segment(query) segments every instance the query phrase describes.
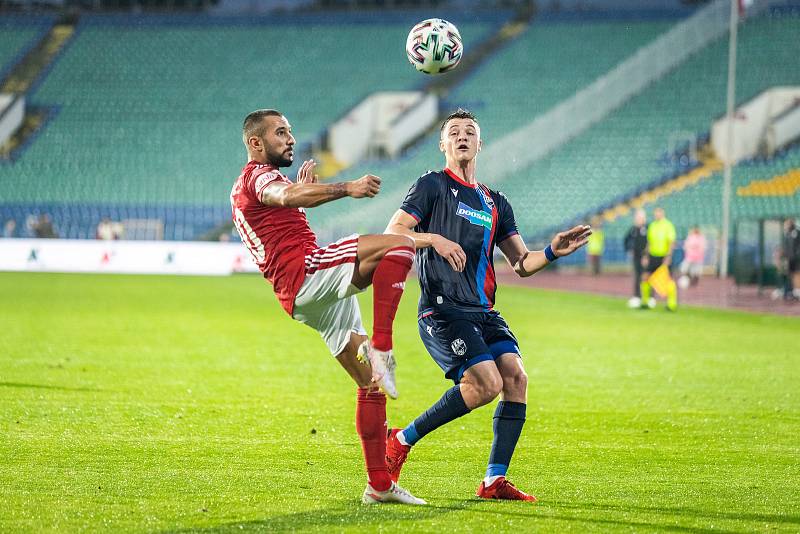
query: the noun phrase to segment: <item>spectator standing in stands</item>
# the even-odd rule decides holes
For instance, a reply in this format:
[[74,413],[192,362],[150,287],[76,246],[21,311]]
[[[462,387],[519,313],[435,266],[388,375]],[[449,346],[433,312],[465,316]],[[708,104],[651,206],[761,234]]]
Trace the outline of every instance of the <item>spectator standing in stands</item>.
[[643,269],[642,259],[647,246],[647,235],[646,212],[642,209],[637,209],[634,215],[634,223],[627,233],[624,242],[624,246],[627,253],[629,253],[632,260],[633,270],[633,295],[628,302],[628,306],[632,308],[637,308],[641,306],[641,289],[640,287]]
[[58,238],[49,215],[47,214],[42,214],[34,220],[31,228],[36,238],[48,238],[53,239]]
[[13,219],[8,219],[5,223],[3,229],[3,238],[11,238],[16,237],[16,221]]
[[[666,218],[664,208],[655,208],[654,213],[654,220],[648,227],[647,237],[648,245],[646,254],[642,260],[648,274],[652,275],[657,269],[663,265],[670,269],[672,259],[672,255],[676,238],[676,231],[674,225]],[[656,303],[651,294],[652,287],[648,278],[641,282],[641,289],[642,307],[654,308]],[[677,285],[671,278],[667,284],[667,310],[672,311],[677,311]]]
[[782,247],[783,259],[786,269],[786,274],[784,280],[784,292],[783,296],[784,300],[798,300],[798,290],[800,290],[800,230],[797,226],[794,219],[788,217],[784,222],[784,231]]
[[694,286],[698,284],[702,271],[707,246],[707,242],[699,227],[695,225],[691,229],[689,234],[683,244],[684,258],[680,266],[681,278],[687,277],[688,285]]
[[602,229],[602,221],[599,219],[593,219],[591,223],[593,233],[588,237],[587,250],[587,258],[588,258],[592,274],[595,276],[599,275],[601,270],[601,260],[604,250],[604,232]]

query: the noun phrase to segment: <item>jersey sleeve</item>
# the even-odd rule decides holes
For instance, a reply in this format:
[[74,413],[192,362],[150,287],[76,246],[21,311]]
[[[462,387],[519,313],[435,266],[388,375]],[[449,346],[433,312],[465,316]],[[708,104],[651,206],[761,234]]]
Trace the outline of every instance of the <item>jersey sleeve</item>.
[[498,192],[497,196],[498,200],[497,204],[498,212],[498,220],[497,237],[496,242],[499,243],[510,237],[519,233],[512,206],[503,193]]
[[428,217],[432,210],[439,188],[437,183],[435,174],[429,173],[419,178],[410,188],[400,208],[402,210],[410,215],[419,223]]
[[270,171],[267,171],[254,175],[250,183],[249,192],[254,195],[260,202],[264,189],[276,181],[282,181],[282,177],[280,173],[274,170]]

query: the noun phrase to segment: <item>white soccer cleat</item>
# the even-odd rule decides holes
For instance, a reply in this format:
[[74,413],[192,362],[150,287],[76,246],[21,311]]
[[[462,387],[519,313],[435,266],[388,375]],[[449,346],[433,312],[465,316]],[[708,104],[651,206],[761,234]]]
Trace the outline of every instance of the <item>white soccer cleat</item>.
[[370,341],[365,341],[359,348],[358,358],[362,361],[368,361],[372,370],[372,379],[380,388],[385,393],[392,399],[396,399],[398,394],[395,377],[396,362],[395,362],[392,351],[380,351],[371,346]]
[[387,394],[390,398],[395,399],[398,397],[398,393],[395,376],[396,364],[392,351],[383,352],[372,348],[373,358],[369,359],[372,362],[379,359],[385,370],[383,375],[380,379],[376,381],[382,391]]
[[651,297],[647,302],[647,307],[651,309],[654,309],[656,306],[656,302],[655,298]]
[[372,504],[395,503],[417,505],[423,505],[428,504],[424,500],[416,497],[393,481],[390,487],[387,491],[377,491],[368,483],[363,493],[362,500],[362,504]]

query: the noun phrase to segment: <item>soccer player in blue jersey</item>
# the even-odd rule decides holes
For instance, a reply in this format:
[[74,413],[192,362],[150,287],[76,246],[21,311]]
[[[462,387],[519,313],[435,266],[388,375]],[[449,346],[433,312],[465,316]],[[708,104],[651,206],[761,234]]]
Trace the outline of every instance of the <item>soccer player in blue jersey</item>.
[[390,429],[387,445],[387,462],[390,475],[395,482],[412,446],[433,430],[501,396],[493,420],[494,436],[485,477],[478,488],[477,495],[482,498],[536,501],[535,497],[517,489],[505,476],[526,417],[527,379],[517,341],[506,322],[494,308],[495,284],[493,253],[496,244],[519,277],[531,276],[558,258],[570,254],[585,245],[592,229],[588,226],[578,226],[556,235],[544,250],[530,251],[520,236],[510,203],[504,195],[478,182],[476,175],[476,157],[481,148],[480,128],[476,117],[468,111],[460,109],[447,117],[441,128],[440,149],[446,156],[446,168],[441,171],[430,171],[418,179],[389,223],[386,232],[407,235],[415,239],[417,269],[422,292],[419,304],[419,334],[430,355],[455,384],[433,405],[403,429]]

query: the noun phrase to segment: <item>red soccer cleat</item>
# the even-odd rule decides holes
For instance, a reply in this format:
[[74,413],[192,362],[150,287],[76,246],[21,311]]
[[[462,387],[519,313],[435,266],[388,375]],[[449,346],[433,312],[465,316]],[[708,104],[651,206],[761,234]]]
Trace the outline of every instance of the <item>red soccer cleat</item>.
[[518,489],[504,477],[500,477],[486,488],[484,481],[482,481],[476,493],[477,497],[488,499],[519,500],[533,502],[537,501],[536,497],[525,493]]
[[396,436],[402,430],[398,428],[394,428],[389,431],[386,444],[386,462],[389,474],[392,481],[397,482],[399,478],[402,467],[406,460],[411,447],[401,444]]

